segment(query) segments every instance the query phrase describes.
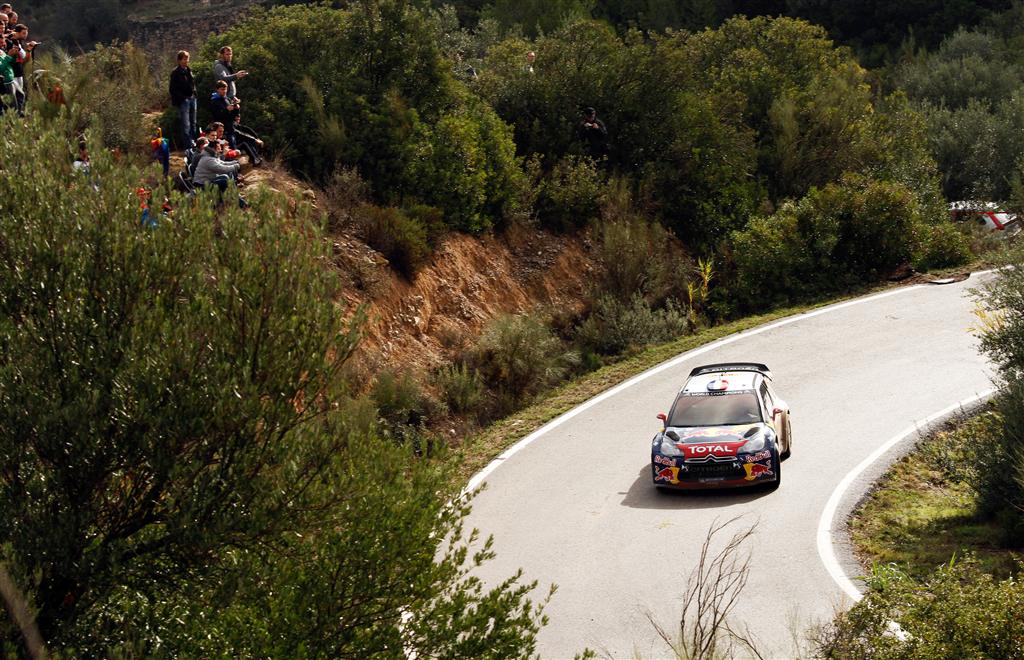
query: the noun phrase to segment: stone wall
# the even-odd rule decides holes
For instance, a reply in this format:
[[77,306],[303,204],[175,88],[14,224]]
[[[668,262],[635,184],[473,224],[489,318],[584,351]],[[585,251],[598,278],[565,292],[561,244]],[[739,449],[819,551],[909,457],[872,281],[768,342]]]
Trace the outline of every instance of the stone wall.
[[261,4],[260,0],[224,0],[217,2],[202,0],[191,2],[183,0],[183,4],[195,6],[194,12],[189,15],[161,16],[157,15],[145,18],[129,17],[128,26],[130,39],[149,54],[155,62],[164,62],[169,69],[174,67],[174,54],[181,49],[195,51],[211,35],[227,30],[244,17],[252,6]]

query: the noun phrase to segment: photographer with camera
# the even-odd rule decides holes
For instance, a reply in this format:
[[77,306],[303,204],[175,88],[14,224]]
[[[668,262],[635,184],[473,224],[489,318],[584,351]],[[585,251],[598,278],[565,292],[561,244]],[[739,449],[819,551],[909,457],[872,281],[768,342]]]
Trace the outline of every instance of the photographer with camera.
[[10,36],[7,41],[7,46],[15,45],[18,49],[18,53],[12,65],[14,77],[12,88],[16,109],[20,117],[24,116],[26,97],[24,78],[24,65],[31,57],[34,50],[41,42],[28,41],[29,28],[21,23],[15,25]]

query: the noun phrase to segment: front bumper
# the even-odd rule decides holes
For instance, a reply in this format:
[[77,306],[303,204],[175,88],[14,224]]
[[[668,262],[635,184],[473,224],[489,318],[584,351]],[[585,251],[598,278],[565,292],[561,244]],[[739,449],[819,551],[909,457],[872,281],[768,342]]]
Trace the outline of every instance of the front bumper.
[[667,488],[688,489],[703,489],[753,486],[776,481],[780,478],[774,466],[778,464],[774,451],[765,450],[754,454],[739,455],[735,457],[695,461],[685,460],[681,457],[667,457],[656,453],[652,455],[652,478],[655,486]]

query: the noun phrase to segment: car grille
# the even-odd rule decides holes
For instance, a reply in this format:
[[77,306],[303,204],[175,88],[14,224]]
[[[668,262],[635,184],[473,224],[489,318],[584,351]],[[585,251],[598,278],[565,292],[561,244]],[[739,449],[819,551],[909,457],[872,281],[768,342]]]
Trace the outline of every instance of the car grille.
[[686,465],[687,469],[684,475],[696,478],[707,477],[719,477],[744,476],[745,472],[742,467],[732,463],[718,463],[710,462],[697,464],[687,463]]

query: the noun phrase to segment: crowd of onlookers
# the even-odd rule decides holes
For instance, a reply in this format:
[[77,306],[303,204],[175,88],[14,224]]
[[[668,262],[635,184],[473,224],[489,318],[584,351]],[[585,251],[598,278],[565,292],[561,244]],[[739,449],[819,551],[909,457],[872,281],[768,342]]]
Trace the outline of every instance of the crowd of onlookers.
[[25,64],[31,57],[39,42],[29,40],[29,28],[24,24],[19,22],[18,14],[9,3],[2,3],[0,7],[0,23],[2,50],[0,61],[0,115],[4,114],[9,109],[15,109],[19,115],[24,115],[26,102],[25,73]]
[[[235,69],[233,63],[233,49],[229,46],[223,46],[213,66],[215,84],[209,99],[209,108],[214,120],[203,132],[197,124],[199,97],[190,65],[190,52],[182,50],[177,55],[177,65],[169,76],[169,91],[172,103],[178,110],[180,121],[180,143],[185,150],[185,168],[177,177],[180,184],[188,191],[215,185],[222,195],[232,180],[238,183],[240,165],[237,159],[243,152],[254,166],[261,164],[263,143],[254,131],[241,123],[241,100],[237,94],[236,82],[248,75],[248,71]],[[240,204],[245,206],[245,200],[240,198]]]

